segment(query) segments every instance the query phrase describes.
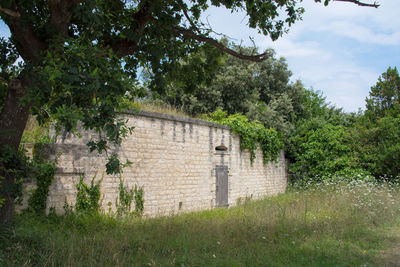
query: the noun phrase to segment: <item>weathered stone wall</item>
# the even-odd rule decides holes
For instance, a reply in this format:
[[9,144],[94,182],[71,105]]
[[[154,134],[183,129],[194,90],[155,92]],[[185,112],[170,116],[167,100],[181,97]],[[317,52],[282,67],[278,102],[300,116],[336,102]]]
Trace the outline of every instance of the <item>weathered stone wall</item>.
[[[240,151],[240,137],[231,133],[230,128],[202,121],[148,112],[131,113],[122,114],[124,118],[129,119],[129,126],[134,126],[133,134],[127,137],[120,147],[114,149],[119,155],[122,162],[127,159],[134,164],[125,168],[122,175],[125,184],[131,188],[136,184],[144,187],[144,214],[148,216],[166,215],[183,211],[210,209],[216,206],[216,167],[221,166],[227,166],[228,172],[228,205],[235,205],[239,199],[250,197],[257,198],[263,196],[273,195],[285,191],[287,183],[286,163],[282,151],[277,163],[273,162],[263,165],[262,151],[258,148],[254,162],[251,166],[249,153]],[[57,137],[56,143],[47,145],[46,154],[53,159],[57,156],[57,172],[47,200],[47,207],[55,207],[56,211],[62,213],[65,200],[71,204],[75,204],[76,188],[80,175],[85,175],[85,180],[88,184],[92,178],[101,179],[102,203],[103,210],[115,209],[115,203],[118,196],[119,177],[106,175],[105,168],[106,161],[104,155],[89,152],[86,143],[92,138],[97,137],[86,132],[79,138],[70,134]],[[227,151],[217,151],[216,146],[226,146]]]

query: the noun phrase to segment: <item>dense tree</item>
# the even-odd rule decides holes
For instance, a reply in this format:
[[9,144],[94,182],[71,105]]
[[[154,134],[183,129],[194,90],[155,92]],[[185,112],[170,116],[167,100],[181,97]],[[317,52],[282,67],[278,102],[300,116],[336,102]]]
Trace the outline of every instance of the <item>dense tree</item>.
[[[208,7],[209,1],[134,0],[130,1],[100,0],[52,0],[46,1],[0,0],[0,18],[10,28],[11,36],[6,48],[6,63],[2,63],[2,72],[14,63],[13,51],[20,57],[23,62],[18,70],[0,83],[8,85],[0,116],[0,147],[8,146],[12,150],[17,151],[30,111],[36,114],[41,121],[50,113],[66,130],[75,130],[78,120],[82,121],[84,128],[104,131],[107,138],[117,144],[128,131],[123,122],[117,120],[115,111],[121,97],[128,92],[134,93],[136,73],[140,67],[149,66],[157,83],[163,83],[160,74],[173,70],[188,53],[196,50],[206,43],[215,47],[222,51],[244,59],[263,61],[268,55],[243,55],[224,46],[210,37],[210,29],[204,29],[205,25],[200,22],[200,14]],[[257,29],[274,40],[283,34],[301,15],[303,9],[297,5],[300,1],[285,0],[281,1],[238,1],[212,0],[211,5],[224,7],[232,11],[245,10],[248,16],[249,27]],[[13,198],[8,189],[13,186],[15,177],[4,168],[0,168],[2,180],[1,198],[6,200],[0,211],[0,222],[11,220],[13,213]],[[107,142],[101,139],[90,143],[91,150],[102,151],[107,148]],[[373,4],[364,4],[356,0],[340,0],[362,5],[377,6]],[[117,161],[116,157],[111,155],[110,159]],[[117,166],[116,161],[109,166]]]
[[371,87],[370,95],[366,100],[366,112],[355,114],[347,114],[327,104],[322,96],[314,92],[305,97],[305,102],[302,119],[297,122],[295,130],[289,139],[287,150],[287,155],[291,161],[290,172],[293,178],[297,180],[317,180],[337,174],[343,175],[362,174],[368,174],[373,176],[377,179],[383,179],[398,180],[400,171],[400,142],[399,75],[396,68],[389,68],[386,72],[382,74],[375,86]]
[[[305,128],[302,129],[307,129],[303,134],[299,134],[294,137],[292,141],[293,151],[294,156],[296,159],[290,166],[290,171],[292,175],[292,179],[304,181],[310,179],[317,181],[324,179],[327,175],[334,175],[335,173],[342,172],[351,167],[350,148],[346,142],[345,135],[347,129],[343,126],[335,126],[329,123],[325,123],[313,130]],[[306,123],[314,123],[316,122],[311,120]]]
[[380,76],[375,86],[371,87],[371,92],[370,90],[369,96],[366,100],[366,114],[370,119],[375,120],[384,117],[388,115],[395,116],[400,114],[400,76],[398,71],[396,67],[393,68],[389,67],[387,71]]
[[377,178],[399,179],[400,173],[400,81],[400,77],[396,67],[394,68],[389,67],[387,71],[380,76],[376,85],[372,86],[370,92],[369,96],[366,100],[366,107],[365,116],[361,116],[350,130],[352,138],[353,149],[356,153],[356,159],[362,167],[366,169]]
[[306,89],[303,98],[299,100],[300,111],[298,113],[298,118],[295,122],[295,128],[288,138],[286,149],[286,155],[290,162],[289,171],[292,181],[317,181],[335,174],[350,174],[354,171],[359,171],[359,166],[353,159],[353,153],[354,151],[348,129],[355,123],[358,114],[347,114],[340,109],[329,104],[326,99],[320,92]]
[[[241,113],[253,120],[258,120],[268,127],[273,127],[287,135],[293,128],[293,123],[297,115],[301,110],[301,101],[306,93],[301,82],[292,83],[289,81],[291,74],[284,58],[276,58],[275,53],[271,48],[264,52],[270,57],[262,62],[251,62],[228,55],[223,56],[216,53],[213,58],[218,64],[215,72],[199,82],[188,81],[183,77],[167,74],[165,79],[169,81],[163,93],[152,94],[153,98],[160,99],[164,101],[178,109],[182,109],[189,114],[208,113],[221,109],[226,111],[230,114]],[[190,56],[189,61],[195,59],[200,63],[196,65],[207,64],[210,60],[201,53]],[[254,53],[255,48],[247,47],[238,47],[231,44],[230,47],[234,50],[246,54]],[[190,68],[193,77],[205,77],[204,72],[198,66],[196,69]],[[187,62],[186,68],[192,64]],[[226,39],[221,42],[227,43]],[[185,70],[186,74],[191,72]]]

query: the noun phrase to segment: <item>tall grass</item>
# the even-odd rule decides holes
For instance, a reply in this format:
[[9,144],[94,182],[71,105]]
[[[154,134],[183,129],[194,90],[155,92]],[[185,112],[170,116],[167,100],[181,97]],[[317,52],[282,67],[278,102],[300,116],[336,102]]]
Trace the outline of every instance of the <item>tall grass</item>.
[[134,101],[126,99],[122,106],[127,109],[140,110],[153,112],[171,115],[183,117],[190,117],[194,118],[197,117],[201,117],[199,116],[195,116],[187,114],[183,109],[184,108],[179,109],[175,107],[160,100],[152,100]]
[[400,194],[397,186],[361,181],[346,183],[326,183],[303,190],[292,189],[287,193],[275,197],[254,201],[248,201],[237,207],[184,214],[175,216],[147,219],[116,219],[102,214],[82,215],[73,215],[61,217],[36,218],[25,215],[18,217],[14,227],[1,232],[0,265],[9,266],[53,265],[80,266],[284,266],[345,266],[380,265],[379,259],[384,249],[397,240],[389,237],[389,227],[397,226],[400,213]]

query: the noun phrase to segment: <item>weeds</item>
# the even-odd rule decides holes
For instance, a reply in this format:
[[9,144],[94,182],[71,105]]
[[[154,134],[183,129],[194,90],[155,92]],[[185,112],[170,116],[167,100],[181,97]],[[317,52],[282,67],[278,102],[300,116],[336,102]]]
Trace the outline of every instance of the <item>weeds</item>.
[[100,199],[100,188],[101,180],[94,184],[95,177],[92,178],[90,186],[85,183],[84,180],[84,176],[82,175],[81,174],[79,183],[76,185],[77,189],[77,194],[75,208],[76,211],[85,213],[90,212],[95,212],[99,211],[100,205],[99,201]]
[[138,265],[185,266],[360,266],[382,265],[379,259],[382,249],[400,241],[390,237],[389,227],[398,226],[400,214],[400,195],[398,186],[365,180],[346,183],[332,181],[311,186],[306,190],[290,189],[288,193],[256,201],[246,201],[236,207],[228,209],[218,209],[150,219],[143,219],[132,217],[122,220],[99,213],[83,215],[72,214],[59,217],[37,219],[23,215],[16,218],[16,225],[1,241],[0,257],[6,266],[15,266],[34,264],[48,265],[109,266],[113,265],[126,266]]
[[116,200],[116,215],[119,217],[126,216],[130,214],[131,212],[131,207],[134,197],[134,191],[133,189],[129,189],[125,186],[124,185],[122,178],[120,178],[120,181],[118,189],[119,189],[119,196]]

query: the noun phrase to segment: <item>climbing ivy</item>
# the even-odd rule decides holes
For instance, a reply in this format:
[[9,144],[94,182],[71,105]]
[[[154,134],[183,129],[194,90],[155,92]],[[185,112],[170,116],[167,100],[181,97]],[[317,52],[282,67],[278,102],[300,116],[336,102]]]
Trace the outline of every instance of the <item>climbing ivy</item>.
[[[4,196],[6,192],[11,192],[12,198],[16,199],[19,204],[22,199],[22,184],[25,179],[29,179],[32,173],[31,170],[31,163],[28,157],[25,156],[22,150],[15,151],[11,148],[7,146],[1,146],[0,149],[0,196]],[[15,177],[15,182],[12,184],[7,183],[6,177],[10,176]],[[0,208],[4,204],[5,200],[4,198],[0,197]]]
[[[28,205],[25,211],[31,212],[39,214],[44,214],[49,188],[53,180],[55,169],[55,163],[45,161],[42,156],[43,144],[35,144],[34,150],[34,155],[33,159],[28,158],[25,154],[22,147],[17,152],[6,146],[0,147],[0,171],[4,176],[0,176],[0,195],[4,195],[4,191],[8,192],[12,192],[12,196],[16,201],[17,204],[21,204],[23,194],[22,185],[24,181],[29,180],[36,181],[36,188],[32,190],[28,201]],[[6,183],[6,176],[11,176],[15,177],[15,182],[11,185]],[[4,203],[4,199],[0,197],[0,207]]]
[[122,178],[120,178],[119,189],[119,196],[116,200],[116,212],[118,217],[129,215],[131,212],[131,207],[134,197],[134,191],[133,189],[129,189],[125,186]]
[[28,206],[27,211],[31,211],[37,214],[44,214],[46,207],[46,202],[48,195],[50,186],[54,178],[55,168],[54,163],[44,162],[40,163],[36,163],[34,167],[36,175],[35,175],[37,187],[32,192],[28,201]]
[[133,191],[134,193],[135,211],[136,215],[140,218],[143,214],[144,206],[144,191],[143,186],[138,187],[136,184]]
[[94,183],[95,177],[92,178],[90,186],[85,183],[84,180],[84,175],[82,175],[81,174],[79,183],[76,185],[77,191],[77,195],[76,199],[75,210],[78,212],[86,213],[91,212],[95,212],[99,211],[100,205],[99,201],[100,199],[101,191],[100,193],[100,188],[101,180],[96,183],[97,184]]
[[28,206],[26,211],[32,212],[43,215],[45,213],[47,197],[49,192],[49,188],[54,178],[55,171],[56,169],[55,162],[47,161],[44,158],[44,143],[39,142],[34,145],[33,154],[33,158],[30,165],[31,171],[36,181],[36,189],[32,190],[31,194],[28,200]]
[[226,125],[230,127],[232,131],[240,136],[240,146],[241,150],[247,149],[250,153],[250,159],[253,164],[255,157],[255,152],[257,148],[257,142],[259,145],[263,152],[264,164],[270,161],[277,160],[279,153],[284,145],[281,134],[272,128],[267,129],[259,121],[249,121],[246,116],[239,114],[234,114],[227,117],[227,112],[218,109],[216,112],[208,114],[204,114],[202,118],[208,121],[222,125]]

